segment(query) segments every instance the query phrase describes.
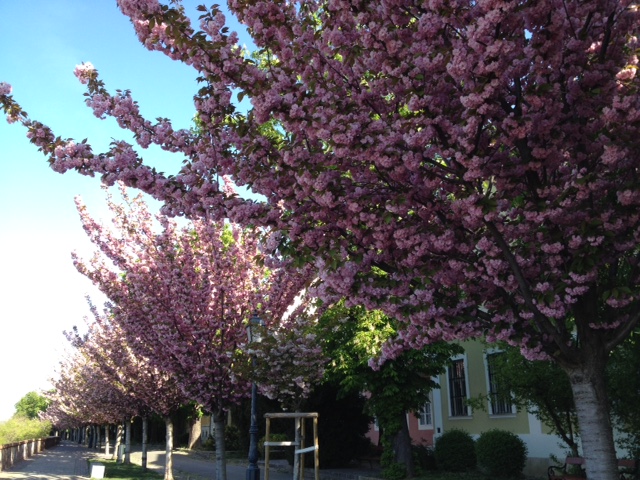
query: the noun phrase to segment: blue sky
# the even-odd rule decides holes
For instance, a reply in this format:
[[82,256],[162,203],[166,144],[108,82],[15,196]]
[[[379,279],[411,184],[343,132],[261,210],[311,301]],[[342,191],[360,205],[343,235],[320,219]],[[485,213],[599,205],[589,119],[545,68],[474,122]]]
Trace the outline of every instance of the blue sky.
[[[83,177],[74,172],[61,175],[50,170],[46,160],[26,138],[24,128],[17,124],[10,125],[0,118],[0,253],[1,257],[0,294],[0,363],[3,372],[0,386],[0,421],[14,414],[14,405],[27,392],[48,387],[48,379],[53,376],[66,342],[62,332],[82,323],[88,312],[85,295],[102,302],[98,292],[72,265],[70,253],[75,250],[87,255],[93,250],[82,229],[73,200],[76,195],[81,195],[95,217],[106,218],[104,195],[98,178]],[[0,5],[0,80],[12,84],[14,96],[31,117],[49,125],[57,135],[81,140],[86,137],[96,152],[105,150],[112,138],[130,139],[112,120],[98,120],[84,104],[84,88],[72,74],[76,64],[92,61],[110,91],[129,88],[147,118],[170,117],[177,128],[188,127],[194,114],[192,98],[198,88],[195,71],[158,53],[145,50],[139,42],[128,19],[118,11],[115,0],[3,0]],[[182,158],[149,151],[146,155],[163,171],[175,171]],[[187,13],[197,18],[196,7],[200,1],[184,0]]]

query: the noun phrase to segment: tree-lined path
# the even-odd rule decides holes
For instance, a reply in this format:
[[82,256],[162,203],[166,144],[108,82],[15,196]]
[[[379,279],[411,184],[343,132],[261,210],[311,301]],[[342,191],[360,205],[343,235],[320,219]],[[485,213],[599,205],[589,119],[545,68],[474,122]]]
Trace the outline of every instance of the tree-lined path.
[[[78,480],[84,478],[89,478],[88,463],[88,458],[101,458],[102,454],[97,451],[75,443],[62,441],[60,445],[35,456],[16,465],[10,470],[0,472],[0,480],[37,479]],[[208,457],[200,452],[189,452],[177,451],[174,457],[175,475],[176,480],[188,479],[192,480],[209,479],[213,470],[212,465],[216,462],[212,455]],[[380,475],[378,469],[365,469],[359,470],[355,469],[339,470],[324,470],[327,476],[333,478],[345,477],[354,478],[361,476],[368,477],[376,477]],[[148,453],[148,468],[162,474],[165,466],[164,449],[151,449]],[[246,465],[242,461],[228,466],[227,477],[231,480],[244,480],[246,476]],[[289,469],[271,466],[270,473],[270,480],[289,480],[293,477]],[[140,451],[132,451],[132,463],[140,464]],[[260,464],[261,476],[264,476],[264,466]],[[304,477],[314,478],[311,472]]]

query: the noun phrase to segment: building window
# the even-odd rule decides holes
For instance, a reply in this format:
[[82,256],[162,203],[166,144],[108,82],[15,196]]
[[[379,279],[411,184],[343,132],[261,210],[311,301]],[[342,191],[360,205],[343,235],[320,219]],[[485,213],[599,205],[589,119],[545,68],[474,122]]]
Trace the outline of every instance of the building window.
[[450,413],[451,417],[469,416],[468,407],[466,404],[467,396],[466,380],[465,371],[464,359],[457,359],[452,361],[448,369],[449,396],[450,406]]
[[496,362],[501,354],[499,353],[488,354],[486,358],[487,364],[488,383],[490,410],[492,415],[497,415],[512,414],[513,412],[510,392],[506,391],[500,384],[499,379],[496,373]]
[[433,426],[432,407],[431,402],[427,401],[418,412],[418,426],[421,430],[430,428]]

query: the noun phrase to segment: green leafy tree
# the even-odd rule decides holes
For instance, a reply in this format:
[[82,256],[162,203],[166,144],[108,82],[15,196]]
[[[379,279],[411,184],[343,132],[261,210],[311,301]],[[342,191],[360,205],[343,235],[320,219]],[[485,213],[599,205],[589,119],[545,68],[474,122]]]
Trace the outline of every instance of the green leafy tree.
[[35,419],[39,417],[39,415],[47,409],[49,402],[45,397],[34,391],[31,391],[22,397],[15,405],[15,416],[23,416],[29,419]]
[[460,351],[460,346],[443,343],[435,343],[419,349],[405,351],[380,366],[373,367],[373,359],[378,357],[385,342],[397,334],[396,322],[379,311],[368,311],[361,307],[347,308],[343,301],[328,310],[321,318],[319,327],[323,332],[325,352],[331,358],[328,373],[329,377],[337,380],[345,392],[367,392],[370,396],[367,404],[368,412],[376,417],[382,432],[383,453],[382,462],[385,477],[413,476],[415,471],[406,416],[407,411],[417,411],[428,399],[429,391],[439,386],[431,379],[444,371],[446,363],[452,355]]

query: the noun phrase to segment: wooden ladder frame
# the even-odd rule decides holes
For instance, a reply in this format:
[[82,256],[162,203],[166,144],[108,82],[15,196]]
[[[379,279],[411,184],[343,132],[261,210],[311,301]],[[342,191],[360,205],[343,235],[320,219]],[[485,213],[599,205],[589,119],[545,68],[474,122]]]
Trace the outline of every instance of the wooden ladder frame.
[[[265,449],[265,475],[264,480],[269,480],[270,456],[270,447],[277,446],[294,446],[294,456],[299,456],[299,461],[300,475],[299,480],[304,480],[304,453],[314,452],[314,466],[315,480],[320,480],[319,471],[319,452],[318,429],[318,413],[314,412],[306,413],[297,412],[293,413],[268,413],[264,415],[266,422],[266,432],[264,445]],[[300,430],[301,445],[294,441],[270,441],[270,435],[271,419],[293,419],[295,431]],[[305,430],[305,419],[313,419],[313,446],[304,448]]]

